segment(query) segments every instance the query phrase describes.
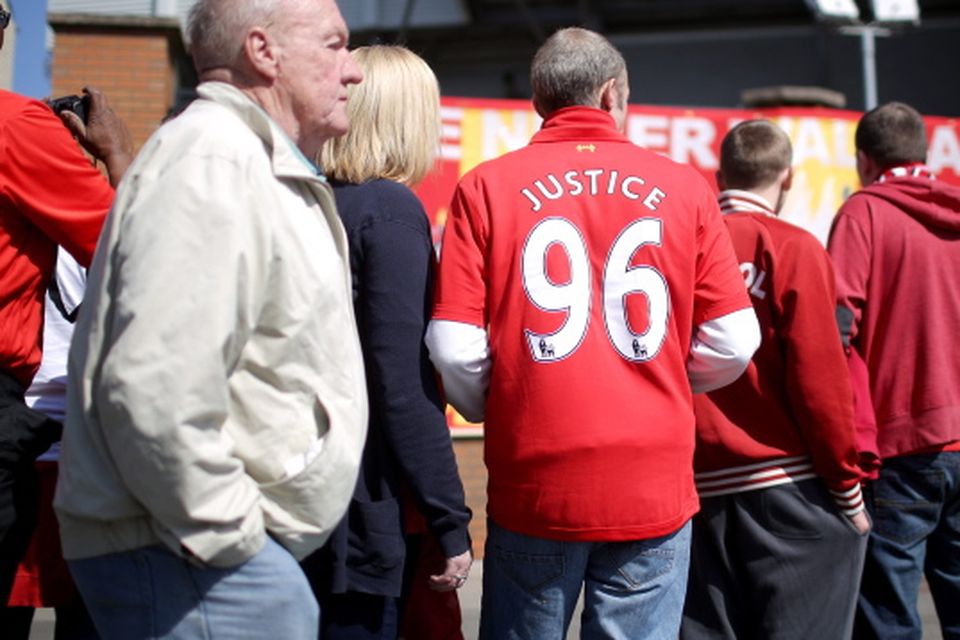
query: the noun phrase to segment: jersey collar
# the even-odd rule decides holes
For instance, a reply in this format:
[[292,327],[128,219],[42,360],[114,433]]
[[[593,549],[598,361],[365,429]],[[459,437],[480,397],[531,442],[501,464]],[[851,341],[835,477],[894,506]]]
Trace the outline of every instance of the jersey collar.
[[758,213],[770,216],[775,217],[775,213],[773,208],[767,200],[761,196],[745,190],[730,189],[721,192],[718,198],[721,211],[724,214],[735,213]]
[[544,122],[540,130],[532,137],[531,144],[536,143],[570,141],[582,141],[587,144],[600,141],[611,142],[630,142],[627,138],[617,130],[612,115],[598,108],[576,106],[559,109],[548,117]]

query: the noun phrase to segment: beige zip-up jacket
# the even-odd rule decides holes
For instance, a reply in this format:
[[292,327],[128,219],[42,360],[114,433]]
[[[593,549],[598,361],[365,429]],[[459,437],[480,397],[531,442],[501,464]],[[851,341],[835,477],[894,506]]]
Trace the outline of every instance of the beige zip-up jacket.
[[321,545],[344,513],[353,490],[366,432],[367,404],[362,358],[354,321],[346,240],[330,187],[266,113],[230,84],[204,83],[198,89],[200,99],[153,135],[126,174],[100,238],[70,356],[67,418],[55,505],[60,522],[64,556],[78,559],[161,543],[192,560],[217,566],[237,565],[257,553],[269,533],[299,559]]

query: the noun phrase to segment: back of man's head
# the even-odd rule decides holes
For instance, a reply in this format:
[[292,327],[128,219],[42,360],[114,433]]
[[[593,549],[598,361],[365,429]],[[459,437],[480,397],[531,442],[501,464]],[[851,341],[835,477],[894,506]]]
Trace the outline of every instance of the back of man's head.
[[719,178],[724,188],[748,190],[769,186],[779,179],[792,164],[792,148],[789,138],[783,130],[771,121],[758,119],[739,123],[728,132],[721,144]]
[[241,68],[241,55],[247,30],[256,25],[266,26],[272,19],[285,0],[198,0],[191,9],[188,15],[186,32],[195,68],[199,74],[218,68],[237,70]]
[[565,28],[551,35],[537,52],[531,66],[531,83],[537,110],[544,117],[561,108],[572,106],[598,106],[598,93],[605,83],[612,79],[622,82],[626,82],[626,66],[623,56],[608,40],[599,34],[582,28]]
[[867,156],[882,170],[899,165],[921,162],[925,162],[927,153],[927,140],[925,126],[921,115],[913,108],[901,102],[889,102],[873,109],[865,114],[859,122],[855,136],[856,148]]

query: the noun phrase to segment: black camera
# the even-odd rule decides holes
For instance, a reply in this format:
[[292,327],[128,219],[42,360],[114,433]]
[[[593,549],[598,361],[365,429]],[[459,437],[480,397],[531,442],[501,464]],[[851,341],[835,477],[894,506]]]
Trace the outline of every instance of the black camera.
[[87,93],[82,96],[76,95],[63,96],[59,98],[51,99],[48,103],[51,109],[58,114],[63,111],[71,111],[77,115],[85,124],[87,121],[87,116],[89,112],[90,97]]

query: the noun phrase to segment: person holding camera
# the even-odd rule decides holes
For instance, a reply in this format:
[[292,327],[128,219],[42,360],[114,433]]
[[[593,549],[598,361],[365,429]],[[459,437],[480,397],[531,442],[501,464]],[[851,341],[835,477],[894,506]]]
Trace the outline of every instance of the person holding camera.
[[[103,221],[113,201],[114,188],[133,157],[128,131],[98,90],[88,89],[90,108],[86,124],[73,114],[65,114],[62,121],[45,103],[0,89],[0,602],[6,603],[16,568],[29,540],[34,525],[37,503],[34,459],[60,436],[60,424],[26,407],[23,396],[41,362],[44,291],[54,271],[58,244],[66,248],[83,266],[90,263]],[[77,142],[106,165],[109,181],[94,167]],[[0,49],[11,14],[0,6]]]

